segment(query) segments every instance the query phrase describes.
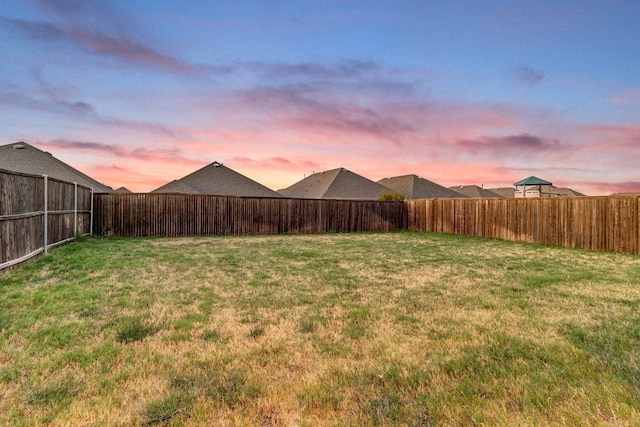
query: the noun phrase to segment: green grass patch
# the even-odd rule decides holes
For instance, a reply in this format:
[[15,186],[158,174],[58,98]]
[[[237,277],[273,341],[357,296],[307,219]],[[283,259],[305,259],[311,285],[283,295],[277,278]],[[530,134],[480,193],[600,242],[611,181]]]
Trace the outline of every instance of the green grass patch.
[[404,231],[391,233],[253,236],[164,239],[87,238],[58,248],[44,257],[0,275],[0,425],[99,425],[352,425],[375,426],[408,425],[635,425],[640,417],[640,257]]
[[142,340],[157,333],[161,327],[144,324],[140,318],[129,318],[121,321],[117,333],[116,340],[121,343],[129,343]]

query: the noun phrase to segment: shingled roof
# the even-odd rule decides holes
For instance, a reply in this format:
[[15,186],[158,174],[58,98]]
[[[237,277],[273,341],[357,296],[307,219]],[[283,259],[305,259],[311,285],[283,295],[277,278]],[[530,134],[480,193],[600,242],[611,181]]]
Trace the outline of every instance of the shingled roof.
[[155,193],[178,193],[254,197],[282,197],[280,194],[253,180],[225,166],[221,163],[214,161],[214,162],[180,179],[168,183],[152,191]]
[[498,188],[488,188],[487,190],[498,194],[506,198],[514,198],[515,196],[515,188],[511,187],[500,187]]
[[17,172],[36,175],[46,175],[50,177],[69,182],[74,182],[81,185],[92,188],[96,193],[107,193],[112,191],[112,188],[103,184],[56,158],[51,154],[41,150],[25,142],[19,142],[0,146],[0,169]]
[[586,195],[570,188],[550,186],[550,188],[548,192],[556,196],[565,197],[586,197]]
[[202,194],[201,192],[179,180],[174,180],[150,192],[153,193],[171,193],[194,194]]
[[467,198],[465,196],[429,180],[413,175],[407,175],[381,179],[378,183],[396,192],[403,194],[406,198],[415,199],[438,198]]
[[454,191],[469,198],[504,198],[504,196],[486,189],[476,185],[461,185],[459,186],[453,186],[448,188]]
[[292,185],[284,189],[278,190],[279,193],[286,197],[299,198],[322,199],[372,200],[377,200],[384,191],[390,191],[387,187],[352,172],[344,168],[339,168],[331,170],[315,173]]

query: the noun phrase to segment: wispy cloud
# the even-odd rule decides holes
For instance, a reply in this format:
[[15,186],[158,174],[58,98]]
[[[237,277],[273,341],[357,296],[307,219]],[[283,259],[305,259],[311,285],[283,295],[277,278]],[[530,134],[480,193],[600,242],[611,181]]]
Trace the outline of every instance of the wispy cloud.
[[270,116],[282,126],[314,134],[339,133],[372,137],[383,139],[399,143],[403,134],[412,132],[415,128],[401,117],[397,117],[388,110],[380,109],[374,105],[366,106],[360,105],[354,101],[329,98],[342,97],[328,90],[321,90],[311,87],[299,85],[282,87],[263,87],[237,92],[236,97],[238,103],[254,110],[258,110]]
[[54,114],[59,115],[67,116],[73,119],[97,124],[103,127],[125,129],[146,133],[150,133],[160,135],[174,139],[177,138],[175,131],[162,124],[138,120],[129,120],[113,117],[106,117],[97,113],[94,107],[90,103],[83,101],[68,100],[59,97],[51,91],[41,96],[27,96],[21,93],[0,91],[0,104],[8,107],[15,108],[18,106],[25,109]]
[[0,105],[10,106],[14,107],[19,106],[24,108],[61,114],[70,114],[76,116],[89,116],[95,114],[95,109],[89,103],[82,101],[71,101],[63,99],[59,99],[52,97],[37,97],[27,96],[21,93],[13,92],[0,91]]
[[614,96],[609,99],[609,102],[614,105],[625,106],[640,106],[640,87],[635,87],[631,88],[628,88],[620,92]]
[[545,78],[545,74],[543,71],[524,66],[517,66],[519,67],[514,67],[509,70],[509,73],[512,79],[518,84],[523,85],[528,87],[532,87],[537,85],[541,83]]
[[52,150],[82,152],[91,155],[108,155],[123,160],[136,160],[146,162],[154,162],[177,163],[189,165],[203,165],[202,161],[193,159],[185,156],[183,152],[177,148],[127,147],[121,145],[87,141],[78,141],[57,139],[49,142],[40,142],[39,144]]
[[72,26],[64,27],[48,22],[39,21],[33,22],[20,19],[12,19],[0,17],[0,24],[17,31],[22,35],[42,43],[64,43],[79,47],[92,54],[110,57],[125,62],[160,70],[178,73],[190,73],[208,71],[212,68],[188,63],[170,55],[164,54],[140,41],[121,35],[111,35],[95,30],[90,30],[80,26]]
[[640,193],[640,181],[609,182],[595,181],[591,182],[582,183],[594,189],[599,194],[624,193]]
[[129,62],[171,72],[184,73],[202,71],[202,68],[187,63],[171,56],[163,54],[152,48],[137,41],[124,37],[116,37],[93,31],[91,31],[81,28],[75,28],[66,33],[77,43],[95,54],[104,55]]
[[516,155],[520,156],[525,155],[530,156],[533,154],[541,153],[552,150],[556,153],[560,150],[564,150],[569,147],[563,145],[557,140],[550,140],[540,137],[528,134],[522,134],[518,135],[513,135],[502,137],[484,137],[472,140],[463,140],[458,142],[457,145],[474,154],[478,154],[486,151],[492,155],[498,155],[507,156]]
[[380,69],[379,65],[372,61],[348,60],[342,60],[329,64],[315,62],[293,63],[274,63],[270,64],[260,63],[252,63],[252,68],[261,69],[267,75],[272,78],[289,79],[293,77],[302,77],[307,79],[336,80],[340,80],[363,77],[375,72]]

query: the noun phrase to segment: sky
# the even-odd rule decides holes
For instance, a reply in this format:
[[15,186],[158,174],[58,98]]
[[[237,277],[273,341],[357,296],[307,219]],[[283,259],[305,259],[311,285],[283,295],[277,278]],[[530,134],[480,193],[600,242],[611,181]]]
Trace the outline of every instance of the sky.
[[477,184],[486,188],[505,187],[532,175],[592,196],[640,190],[640,0],[605,0],[485,0],[293,1],[65,0],[1,0],[0,5],[0,145],[22,140],[48,152],[108,186],[144,193],[216,161],[275,190],[289,186],[315,172],[342,167],[375,181],[388,177],[414,174],[445,186]]

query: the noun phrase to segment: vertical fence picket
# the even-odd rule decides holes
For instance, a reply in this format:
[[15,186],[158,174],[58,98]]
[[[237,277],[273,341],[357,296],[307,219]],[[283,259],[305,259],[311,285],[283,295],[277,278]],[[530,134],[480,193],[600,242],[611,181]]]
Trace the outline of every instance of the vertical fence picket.
[[408,200],[404,202],[407,229],[499,238],[507,240],[550,244],[567,247],[638,254],[640,250],[640,196],[627,196],[622,197],[537,198],[525,199],[438,199]]
[[0,270],[28,260],[42,253],[48,252],[51,247],[64,243],[84,234],[88,226],[91,231],[91,221],[93,217],[93,201],[90,188],[59,180],[45,175],[32,175],[0,170]]

